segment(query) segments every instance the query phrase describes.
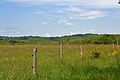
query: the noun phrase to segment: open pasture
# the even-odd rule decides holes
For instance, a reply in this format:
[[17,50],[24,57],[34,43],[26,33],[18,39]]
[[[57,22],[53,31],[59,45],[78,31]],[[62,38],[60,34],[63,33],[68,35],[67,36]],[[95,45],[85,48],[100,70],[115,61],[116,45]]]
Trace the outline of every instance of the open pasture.
[[[120,55],[120,50],[119,46],[115,46],[114,51],[112,45],[82,45],[83,51],[83,59],[81,59],[80,52],[80,45],[63,45],[63,57],[62,61],[60,60],[59,45],[0,45],[0,80],[119,80],[120,78],[120,58],[119,53]],[[32,69],[33,59],[32,54],[33,56],[33,48],[34,48],[37,47],[37,76],[35,77],[32,73]],[[93,52],[96,51],[100,53],[99,57],[95,58]]]

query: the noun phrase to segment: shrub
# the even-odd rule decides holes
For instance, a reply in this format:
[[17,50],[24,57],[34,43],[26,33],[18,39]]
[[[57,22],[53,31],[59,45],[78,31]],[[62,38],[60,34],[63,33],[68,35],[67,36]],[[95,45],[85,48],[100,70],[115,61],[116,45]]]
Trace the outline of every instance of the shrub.
[[112,53],[112,56],[118,56],[120,54],[118,52],[114,50]]
[[100,52],[98,51],[93,51],[92,54],[94,58],[99,58],[100,56]]

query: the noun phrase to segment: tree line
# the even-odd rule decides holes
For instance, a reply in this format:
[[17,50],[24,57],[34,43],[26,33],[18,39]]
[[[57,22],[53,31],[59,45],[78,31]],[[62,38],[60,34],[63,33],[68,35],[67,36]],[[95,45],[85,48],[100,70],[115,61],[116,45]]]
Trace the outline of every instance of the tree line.
[[62,43],[67,44],[111,44],[115,43],[116,44],[120,44],[120,34],[76,34],[74,35],[70,35],[58,37],[48,37],[32,36],[26,36],[16,37],[4,36],[0,36],[0,44],[58,44],[62,42]]

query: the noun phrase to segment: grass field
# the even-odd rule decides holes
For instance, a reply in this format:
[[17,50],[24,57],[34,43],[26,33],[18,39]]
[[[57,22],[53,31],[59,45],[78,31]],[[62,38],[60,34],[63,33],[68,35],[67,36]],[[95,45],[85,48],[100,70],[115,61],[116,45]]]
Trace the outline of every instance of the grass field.
[[[83,45],[83,51],[84,55],[83,56],[83,60],[81,60],[80,56],[80,52],[79,45],[64,45],[63,54],[63,59],[64,60],[60,61],[59,56],[59,45],[0,45],[0,80],[120,80],[120,55],[119,57],[120,50],[119,46],[114,48],[117,53],[117,55],[110,55],[114,52],[113,51],[112,45]],[[34,46],[38,48],[37,57],[38,59],[37,64],[38,62],[37,69],[37,75],[35,78],[32,73],[32,67],[33,59],[32,55]],[[95,59],[92,52],[96,50],[95,49],[100,52],[100,57]]]

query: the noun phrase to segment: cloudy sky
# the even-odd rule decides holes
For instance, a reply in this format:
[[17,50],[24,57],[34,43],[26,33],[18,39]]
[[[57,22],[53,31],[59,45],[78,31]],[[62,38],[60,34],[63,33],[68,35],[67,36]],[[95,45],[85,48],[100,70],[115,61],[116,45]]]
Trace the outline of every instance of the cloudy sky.
[[120,4],[118,4],[118,0],[1,0],[0,3],[0,36],[5,36],[3,35],[10,36],[18,36],[29,35],[48,36],[58,36],[75,34],[88,33],[96,33],[100,34],[105,33],[113,33],[117,34],[120,33]]

